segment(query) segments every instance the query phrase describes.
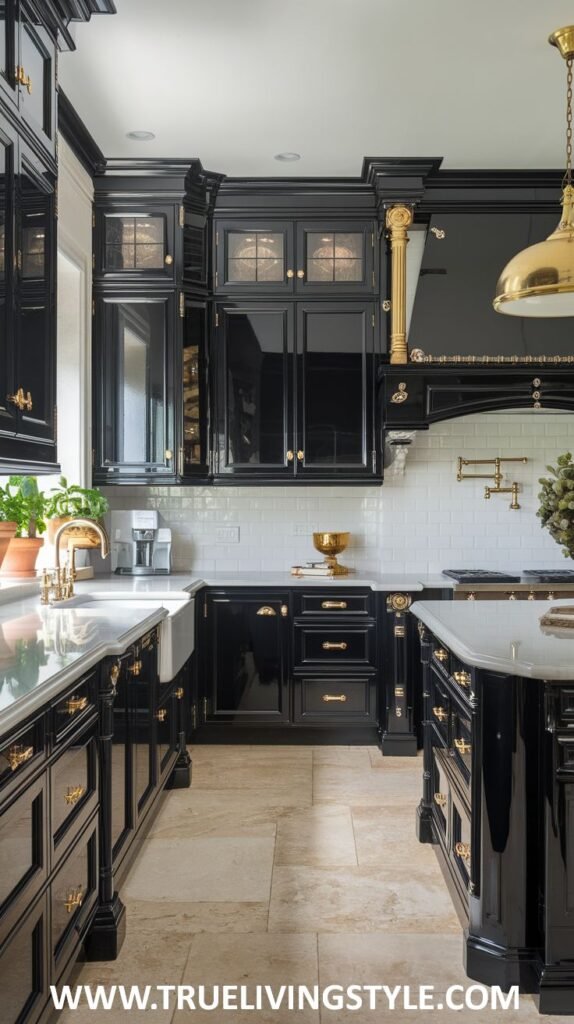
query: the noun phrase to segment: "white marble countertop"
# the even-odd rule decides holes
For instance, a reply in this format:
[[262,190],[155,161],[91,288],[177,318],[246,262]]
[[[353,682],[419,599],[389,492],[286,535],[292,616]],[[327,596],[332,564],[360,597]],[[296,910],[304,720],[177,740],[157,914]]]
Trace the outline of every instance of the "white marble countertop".
[[330,588],[361,587],[384,592],[404,591],[417,592],[427,588],[437,588],[452,589],[453,581],[439,574],[405,574],[369,572],[364,571],[351,573],[347,576],[331,577],[316,576],[296,577],[286,572],[248,572],[174,573],[169,576],[153,577],[135,577],[111,575],[98,575],[92,580],[82,581],[76,584],[76,592],[81,593],[111,590],[134,594],[143,593],[163,594],[173,597],[173,590],[193,593],[205,586],[214,587],[269,587],[302,589],[317,586]]
[[481,602],[425,601],[414,602],[410,610],[442,643],[467,665],[502,673],[550,681],[574,681],[574,636],[556,636],[540,626],[540,617],[551,607],[567,604],[572,605],[572,599],[549,601],[485,601]]

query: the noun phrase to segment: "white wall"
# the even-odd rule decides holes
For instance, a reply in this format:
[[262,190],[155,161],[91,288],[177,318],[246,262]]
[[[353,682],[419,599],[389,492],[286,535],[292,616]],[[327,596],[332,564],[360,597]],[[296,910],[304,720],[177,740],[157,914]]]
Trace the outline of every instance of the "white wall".
[[[311,535],[314,530],[351,530],[351,544],[341,561],[358,568],[382,571],[433,572],[445,568],[564,568],[566,564],[559,548],[536,519],[538,481],[546,464],[574,446],[574,416],[527,412],[466,417],[441,424],[417,435],[407,460],[405,475],[397,477],[388,469],[383,487],[132,487],[104,489],[114,508],[157,508],[174,531],[174,568],[199,571],[286,570],[294,563],[314,557]],[[521,484],[520,511],[509,510],[510,495],[499,495],[484,501],[484,481],[456,482],[456,458],[463,457],[528,456],[528,465],[509,464],[505,482],[516,480]],[[218,526],[240,526],[240,540],[238,544],[218,543],[216,533]]]

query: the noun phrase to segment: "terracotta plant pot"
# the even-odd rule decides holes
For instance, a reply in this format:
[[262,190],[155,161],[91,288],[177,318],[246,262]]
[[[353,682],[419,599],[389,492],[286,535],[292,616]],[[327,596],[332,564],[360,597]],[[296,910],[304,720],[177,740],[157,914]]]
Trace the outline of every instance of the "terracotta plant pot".
[[0,571],[0,575],[20,578],[35,577],[35,567],[39,551],[43,544],[43,538],[19,538],[15,537],[10,540]]
[[8,521],[6,522],[0,522],[0,567],[2,563],[11,539],[14,538],[17,530],[17,523]]

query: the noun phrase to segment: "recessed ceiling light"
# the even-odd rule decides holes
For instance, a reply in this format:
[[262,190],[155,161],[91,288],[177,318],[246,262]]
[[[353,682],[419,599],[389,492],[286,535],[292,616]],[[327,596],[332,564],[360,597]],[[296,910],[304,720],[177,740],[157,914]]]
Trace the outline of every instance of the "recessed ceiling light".
[[290,162],[297,161],[301,159],[301,155],[295,152],[282,152],[274,156],[274,159],[279,161],[286,162]]
[[155,139],[155,133],[145,130],[134,130],[126,133],[126,137],[133,140],[138,141],[147,141]]

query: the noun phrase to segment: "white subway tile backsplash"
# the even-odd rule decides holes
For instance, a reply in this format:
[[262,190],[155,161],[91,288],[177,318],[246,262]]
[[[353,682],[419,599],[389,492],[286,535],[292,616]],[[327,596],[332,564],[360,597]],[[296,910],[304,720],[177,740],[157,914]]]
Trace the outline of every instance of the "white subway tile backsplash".
[[[545,474],[545,465],[574,446],[574,416],[526,412],[468,417],[440,424],[417,434],[409,452],[404,477],[388,472],[383,486],[224,487],[131,487],[105,490],[112,508],[157,508],[174,534],[174,569],[201,571],[287,571],[292,564],[316,557],[311,535],[314,530],[349,530],[353,536],[341,561],[362,570],[415,573],[436,572],[445,567],[532,568],[563,568],[566,563],[559,547],[542,528],[537,517],[539,477]],[[525,466],[519,463],[503,466],[506,486],[512,479],[520,482],[520,511],[509,510],[510,495],[493,495],[488,502],[483,499],[485,481],[456,481],[456,457],[483,458],[525,455],[529,461]],[[231,525],[239,527],[239,543],[216,542],[217,530]],[[468,467],[467,472],[488,472],[489,467]]]

